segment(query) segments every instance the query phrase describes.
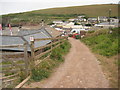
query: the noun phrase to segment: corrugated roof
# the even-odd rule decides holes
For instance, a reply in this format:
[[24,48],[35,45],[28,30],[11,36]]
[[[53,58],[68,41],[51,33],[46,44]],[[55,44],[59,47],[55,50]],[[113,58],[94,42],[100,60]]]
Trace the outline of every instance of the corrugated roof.
[[53,36],[51,37],[56,37],[61,35],[63,33],[59,31],[54,28],[47,26],[46,28],[47,32],[48,32]]
[[118,23],[110,22],[111,23],[107,22],[102,22],[104,23],[100,23],[97,25],[118,25]]
[[[30,45],[30,37],[33,36],[35,38],[50,38],[51,36],[45,29],[42,29],[38,30],[21,30],[18,34],[18,37],[17,35],[15,36],[5,36],[7,35],[0,36],[0,39],[2,39],[2,45],[11,45],[20,44],[24,44],[25,43],[24,38]],[[45,40],[43,41],[35,42],[35,47],[38,47],[43,46],[51,42],[51,40]],[[19,50],[23,51],[23,48],[0,48],[0,49],[5,50]],[[29,46],[28,51],[31,51]],[[22,36],[22,38],[20,37],[19,36]]]

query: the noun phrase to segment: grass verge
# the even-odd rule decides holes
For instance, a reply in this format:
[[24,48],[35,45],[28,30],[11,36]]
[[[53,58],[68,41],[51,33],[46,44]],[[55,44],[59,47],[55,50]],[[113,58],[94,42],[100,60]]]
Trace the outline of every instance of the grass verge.
[[69,50],[71,46],[69,42],[67,41],[65,41],[65,43],[61,45],[52,51],[52,52],[49,59],[47,60],[42,61],[39,66],[32,70],[32,80],[36,81],[40,81],[41,80],[49,77],[55,67],[60,66],[58,65],[64,61],[64,60],[63,56],[68,53]]
[[108,32],[111,30],[100,30],[93,33],[95,34],[92,34],[92,35],[81,40],[82,41],[91,48],[93,52],[97,53],[104,56],[109,57],[116,55],[118,52],[118,48],[119,50],[118,45],[118,29],[116,28],[117,29],[113,29],[111,34]]
[[[110,87],[117,88],[118,86],[118,67],[120,64],[119,65],[120,61],[118,59],[119,51],[120,53],[120,48],[118,46],[118,38],[120,37],[119,33],[120,34],[118,31],[120,28],[115,28],[111,30],[105,29],[101,30],[97,30],[94,32],[89,33],[87,34],[89,35],[84,38],[80,40],[85,43],[93,52],[97,58],[99,60],[104,73],[106,76],[106,77],[109,81]],[[112,33],[109,32],[112,31]]]

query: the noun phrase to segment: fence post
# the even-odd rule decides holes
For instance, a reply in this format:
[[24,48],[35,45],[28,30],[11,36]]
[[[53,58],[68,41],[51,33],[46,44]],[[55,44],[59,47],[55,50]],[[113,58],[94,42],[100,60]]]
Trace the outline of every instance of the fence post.
[[34,37],[32,35],[30,38],[31,46],[30,44],[31,52],[31,67],[34,67],[35,63],[35,57],[34,44]]
[[25,43],[24,46],[24,57],[25,65],[25,69],[26,73],[25,71],[26,75],[27,76],[28,76],[29,66],[28,56],[27,49],[27,43]]
[[51,39],[51,51],[50,56],[52,53],[53,47],[53,43],[54,39]]
[[60,43],[59,43],[61,46],[61,37],[62,37],[61,35],[59,39]]
[[67,35],[66,40],[68,40],[68,36]]

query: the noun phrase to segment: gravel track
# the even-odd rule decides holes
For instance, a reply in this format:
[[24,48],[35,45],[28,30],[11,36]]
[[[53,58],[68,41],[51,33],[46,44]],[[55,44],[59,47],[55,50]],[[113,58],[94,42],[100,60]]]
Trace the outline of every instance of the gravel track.
[[72,47],[71,47],[70,51],[65,57],[65,62],[59,66],[51,76],[47,79],[43,80],[40,82],[35,82],[30,84],[30,85],[24,87],[29,88],[61,88],[108,88],[109,86],[108,81],[105,77],[104,73],[102,71],[100,64],[97,60],[97,59],[94,55],[89,49],[87,46],[80,42],[80,40],[72,39],[74,38],[69,38],[69,42],[70,42]]

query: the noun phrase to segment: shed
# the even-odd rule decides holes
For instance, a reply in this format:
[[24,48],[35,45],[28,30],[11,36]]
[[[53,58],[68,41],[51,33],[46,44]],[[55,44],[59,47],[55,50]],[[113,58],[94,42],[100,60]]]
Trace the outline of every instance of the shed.
[[[0,40],[2,41],[2,45],[9,45],[24,44],[26,42],[28,42],[30,46],[30,37],[33,36],[35,38],[51,38],[52,36],[47,32],[48,31],[43,28],[42,29],[36,30],[23,30],[19,31],[17,35],[9,36],[11,35],[4,35],[0,36]],[[51,40],[42,40],[44,41],[35,42],[35,47],[38,47],[43,46],[51,42]],[[23,48],[0,48],[0,50],[11,50],[18,51],[22,51],[25,49]],[[28,51],[31,51],[29,45],[28,47]]]
[[96,27],[102,27],[106,28],[113,27],[118,27],[118,23],[109,22],[111,23],[107,22],[102,22],[104,23],[95,24]]

